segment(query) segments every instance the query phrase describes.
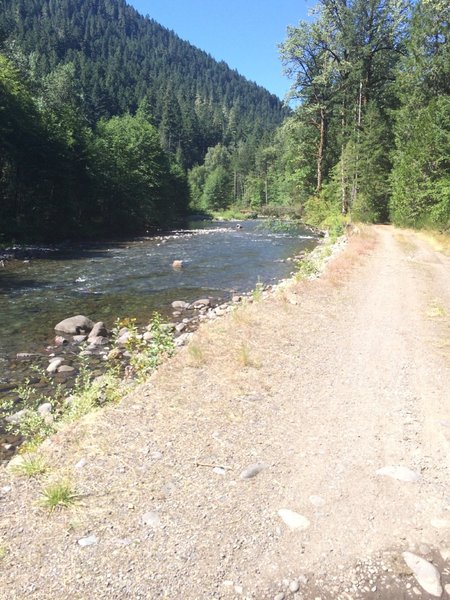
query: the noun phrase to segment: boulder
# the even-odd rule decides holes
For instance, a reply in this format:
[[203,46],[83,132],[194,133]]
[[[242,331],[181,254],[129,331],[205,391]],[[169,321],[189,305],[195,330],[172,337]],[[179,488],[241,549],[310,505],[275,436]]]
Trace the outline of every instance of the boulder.
[[5,421],[11,424],[16,425],[21,423],[30,413],[30,411],[26,409],[23,409],[13,414],[6,417],[5,416]]
[[59,373],[63,373],[70,374],[74,372],[75,372],[75,368],[71,366],[67,365],[62,365],[58,367],[57,372]]
[[92,320],[82,315],[78,315],[66,319],[57,324],[54,329],[59,332],[64,333],[71,335],[77,335],[90,332],[93,328],[95,324]]
[[212,306],[211,305],[211,300],[207,298],[205,299],[200,299],[194,302],[190,305],[190,308],[197,309],[199,309]]
[[122,328],[119,332],[118,338],[117,338],[116,342],[117,346],[121,347],[125,346],[127,342],[130,338],[132,334],[131,333],[128,329],[124,328]]
[[108,335],[108,331],[104,323],[102,322],[96,322],[89,335],[88,340],[90,342],[91,342],[91,338],[104,337],[105,339]]
[[188,308],[189,307],[189,303],[184,301],[173,301],[171,305],[173,309],[183,310]]
[[51,403],[47,402],[47,403],[40,404],[37,410],[38,413],[42,416],[44,416],[50,414],[52,411],[52,407]]
[[64,362],[62,358],[58,357],[53,359],[52,359],[48,367],[47,368],[47,372],[50,373],[55,373],[58,369],[63,363]]

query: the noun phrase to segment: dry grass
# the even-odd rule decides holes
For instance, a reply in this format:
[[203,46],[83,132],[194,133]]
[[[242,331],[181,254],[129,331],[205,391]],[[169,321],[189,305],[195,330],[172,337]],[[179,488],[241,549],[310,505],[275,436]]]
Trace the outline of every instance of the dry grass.
[[440,303],[438,299],[433,299],[429,304],[426,309],[426,316],[431,319],[442,318],[446,316],[447,312],[444,306]]
[[346,281],[356,265],[360,264],[366,256],[370,254],[376,246],[377,241],[376,234],[373,229],[367,226],[361,225],[354,229],[349,239],[349,243],[345,250],[331,261],[327,266],[325,273],[326,281],[334,287],[339,287]]
[[421,231],[417,233],[421,238],[427,241],[434,249],[447,255],[450,256],[450,234],[446,234],[435,231]]
[[243,343],[239,347],[237,351],[237,360],[239,365],[244,368],[248,367],[259,368],[261,367],[261,363],[254,358],[251,350],[248,344]]
[[187,348],[187,352],[192,365],[197,367],[201,366],[205,364],[205,357],[204,352],[200,344],[196,341],[192,341]]

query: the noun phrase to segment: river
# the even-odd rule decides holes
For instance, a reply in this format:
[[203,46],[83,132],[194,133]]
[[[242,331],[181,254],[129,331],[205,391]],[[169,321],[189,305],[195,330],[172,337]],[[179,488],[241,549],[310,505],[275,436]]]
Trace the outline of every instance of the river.
[[[54,338],[53,327],[62,319],[77,314],[83,314],[95,321],[103,320],[110,329],[117,318],[136,317],[138,322],[147,323],[154,309],[170,316],[170,305],[173,300],[192,301],[205,296],[228,299],[233,293],[244,293],[254,289],[257,283],[273,283],[289,275],[293,265],[285,260],[304,249],[312,249],[317,243],[317,237],[308,230],[297,227],[284,231],[272,231],[263,221],[252,220],[240,222],[197,222],[184,229],[169,234],[124,242],[95,244],[80,244],[44,250],[29,261],[15,261],[0,270],[0,315],[1,323],[0,354],[0,383],[9,377],[8,365],[17,352],[41,352]],[[174,270],[171,263],[175,260],[183,260],[182,270]]]

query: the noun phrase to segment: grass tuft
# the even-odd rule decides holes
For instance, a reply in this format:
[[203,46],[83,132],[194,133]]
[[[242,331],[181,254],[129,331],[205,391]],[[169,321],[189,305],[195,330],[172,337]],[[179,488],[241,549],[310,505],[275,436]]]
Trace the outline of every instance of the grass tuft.
[[205,357],[202,349],[199,344],[195,342],[191,342],[188,346],[187,350],[189,357],[193,363],[197,366],[203,365],[205,362]]
[[238,350],[238,360],[239,364],[243,367],[249,367],[260,368],[260,363],[252,358],[250,351],[250,349],[247,344],[242,344]]
[[30,477],[35,477],[43,474],[47,472],[48,468],[48,464],[43,457],[37,454],[32,454],[24,457],[23,462],[13,466],[11,469],[11,472],[16,475]]
[[78,497],[78,495],[70,482],[66,479],[49,484],[43,489],[40,504],[51,512],[65,508],[67,508],[75,503]]

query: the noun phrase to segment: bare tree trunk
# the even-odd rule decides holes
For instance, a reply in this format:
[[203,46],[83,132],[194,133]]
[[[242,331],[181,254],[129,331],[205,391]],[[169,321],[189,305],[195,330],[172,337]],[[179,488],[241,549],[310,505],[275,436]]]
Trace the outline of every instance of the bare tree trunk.
[[349,208],[347,193],[346,177],[345,156],[345,123],[346,125],[345,116],[345,98],[342,103],[341,124],[342,135],[341,154],[341,211],[343,215],[347,215]]
[[362,95],[363,85],[361,80],[360,82],[359,96],[358,105],[357,128],[356,150],[355,161],[355,165],[352,184],[351,197],[351,205],[353,205],[356,199],[358,191],[359,164],[359,151],[360,137],[362,118]]
[[326,123],[325,112],[322,107],[320,110],[320,137],[318,150],[317,157],[317,178],[316,193],[319,193],[321,189],[323,180],[323,161],[325,148],[326,136]]

